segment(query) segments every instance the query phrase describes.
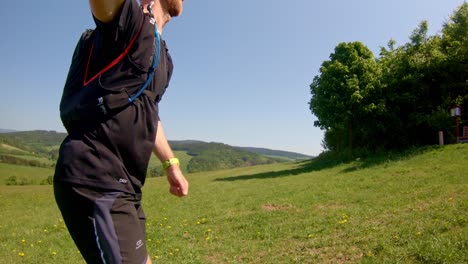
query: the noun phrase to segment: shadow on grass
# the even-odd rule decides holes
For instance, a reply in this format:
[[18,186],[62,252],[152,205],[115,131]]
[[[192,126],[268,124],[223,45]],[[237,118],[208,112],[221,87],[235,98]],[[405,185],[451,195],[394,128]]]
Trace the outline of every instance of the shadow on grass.
[[329,169],[344,164],[351,164],[353,165],[339,172],[346,173],[369,168],[386,163],[407,159],[431,150],[439,148],[436,146],[426,146],[428,147],[416,148],[400,152],[386,152],[370,153],[368,152],[362,155],[345,153],[323,153],[314,159],[298,162],[296,164],[296,168],[287,170],[267,172],[247,175],[242,175],[215,179],[215,181],[225,181],[229,182],[233,181],[257,179],[267,179],[285,177],[294,176],[309,172],[318,171],[325,169]]
[[369,168],[377,166],[383,164],[388,163],[405,160],[415,156],[420,155],[426,152],[436,149],[440,149],[440,146],[426,146],[424,147],[416,148],[412,148],[404,151],[398,152],[381,152],[367,155],[364,159],[357,158],[353,160],[357,161],[351,166],[342,170],[341,173],[349,173],[355,171]]
[[266,179],[284,177],[293,176],[309,172],[322,170],[324,169],[331,168],[338,165],[342,163],[342,162],[337,161],[329,159],[326,159],[319,157],[313,159],[299,162],[296,163],[296,168],[292,169],[285,170],[279,171],[265,172],[256,174],[235,176],[215,179],[215,181],[236,181],[241,180],[262,179]]

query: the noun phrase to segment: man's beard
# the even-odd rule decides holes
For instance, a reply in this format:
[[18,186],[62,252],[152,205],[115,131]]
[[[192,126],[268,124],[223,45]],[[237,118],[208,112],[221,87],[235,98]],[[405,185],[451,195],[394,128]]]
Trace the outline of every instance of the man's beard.
[[182,3],[182,1],[178,0],[169,0],[171,1],[167,1],[168,6],[167,7],[168,13],[173,17],[179,16],[182,12],[183,8]]

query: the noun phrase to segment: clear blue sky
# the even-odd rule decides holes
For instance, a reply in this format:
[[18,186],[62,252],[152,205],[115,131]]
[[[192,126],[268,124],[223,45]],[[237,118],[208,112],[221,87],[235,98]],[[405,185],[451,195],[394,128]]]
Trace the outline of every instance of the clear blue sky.
[[[423,19],[429,21],[430,36],[440,32],[443,24],[464,0],[396,0],[390,1],[368,0],[330,0],[324,1],[302,0],[238,0],[234,1],[206,0],[186,0],[183,16],[172,19],[163,32],[175,64],[175,69],[171,84],[160,106],[160,115],[169,138],[173,140],[190,139],[219,142],[237,146],[264,147],[315,155],[321,153],[323,132],[313,126],[315,117],[310,113],[308,103],[311,97],[309,87],[321,64],[340,42],[362,41],[377,57],[380,46],[385,46],[390,39],[395,39],[398,46],[408,42],[408,37]],[[82,31],[94,27],[87,0],[60,1],[56,0],[39,1],[25,0],[21,1],[2,1],[0,11],[0,27],[3,38],[0,44],[0,128],[23,130],[39,129],[65,131],[59,119],[58,107],[72,52]]]

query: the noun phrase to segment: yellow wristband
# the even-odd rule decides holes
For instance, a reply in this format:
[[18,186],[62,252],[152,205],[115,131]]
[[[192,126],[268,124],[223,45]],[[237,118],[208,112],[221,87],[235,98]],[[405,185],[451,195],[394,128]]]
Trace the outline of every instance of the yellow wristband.
[[171,158],[171,159],[164,161],[162,165],[164,170],[168,169],[170,167],[175,164],[178,165],[180,164],[180,162],[178,158]]

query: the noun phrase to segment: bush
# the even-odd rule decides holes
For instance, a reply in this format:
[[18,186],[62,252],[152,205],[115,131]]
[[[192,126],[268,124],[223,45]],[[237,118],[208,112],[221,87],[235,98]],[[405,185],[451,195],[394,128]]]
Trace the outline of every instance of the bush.
[[5,180],[5,184],[8,185],[29,185],[33,182],[23,177],[22,178],[18,178],[14,175],[9,177]]
[[52,185],[53,183],[53,175],[49,175],[47,178],[43,179],[40,183],[40,185]]
[[163,169],[160,167],[153,167],[151,168],[150,168],[147,174],[147,177],[158,177],[163,176],[165,175]]

